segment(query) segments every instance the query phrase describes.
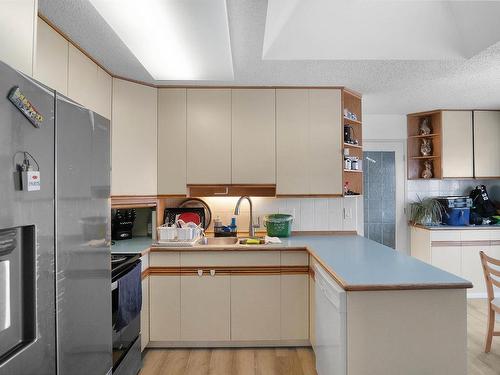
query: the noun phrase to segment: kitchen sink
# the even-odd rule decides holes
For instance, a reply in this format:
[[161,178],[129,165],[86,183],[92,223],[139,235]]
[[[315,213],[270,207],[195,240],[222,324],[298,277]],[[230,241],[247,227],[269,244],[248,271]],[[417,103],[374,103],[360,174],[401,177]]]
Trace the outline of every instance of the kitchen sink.
[[203,245],[235,245],[238,243],[239,239],[236,237],[207,237],[203,239],[199,242]]

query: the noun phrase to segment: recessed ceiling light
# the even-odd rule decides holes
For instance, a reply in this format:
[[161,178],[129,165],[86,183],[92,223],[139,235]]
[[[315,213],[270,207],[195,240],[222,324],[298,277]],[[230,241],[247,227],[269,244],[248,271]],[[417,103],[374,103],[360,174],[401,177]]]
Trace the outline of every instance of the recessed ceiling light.
[[226,0],[89,0],[96,9],[155,80],[234,80],[226,2]]

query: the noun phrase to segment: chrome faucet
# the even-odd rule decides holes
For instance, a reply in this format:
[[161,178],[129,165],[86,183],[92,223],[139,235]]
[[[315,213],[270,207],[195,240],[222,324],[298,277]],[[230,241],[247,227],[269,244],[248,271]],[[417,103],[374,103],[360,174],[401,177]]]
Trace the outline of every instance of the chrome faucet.
[[243,196],[241,197],[240,197],[236,204],[234,211],[234,215],[239,215],[240,213],[240,206],[241,202],[245,199],[248,200],[250,209],[249,228],[249,237],[254,237],[255,235],[254,227],[253,222],[253,207],[252,202],[249,196]]

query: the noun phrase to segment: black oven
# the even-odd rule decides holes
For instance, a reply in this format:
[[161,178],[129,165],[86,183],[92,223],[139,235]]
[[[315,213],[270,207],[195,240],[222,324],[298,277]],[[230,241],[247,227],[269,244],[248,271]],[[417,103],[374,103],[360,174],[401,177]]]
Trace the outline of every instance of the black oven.
[[[128,254],[124,255],[112,255],[112,322],[113,328],[112,332],[113,338],[113,374],[122,375],[136,375],[140,370],[142,365],[140,341],[140,313],[124,322],[120,316],[120,297],[120,293],[127,292],[119,289],[122,288],[138,288],[140,294],[141,286],[141,280],[132,279],[134,284],[130,285],[130,280],[123,282],[131,273],[138,272],[140,273],[141,263],[139,254],[135,255]],[[131,293],[132,298],[136,298],[134,293]],[[137,297],[141,300],[142,296]]]

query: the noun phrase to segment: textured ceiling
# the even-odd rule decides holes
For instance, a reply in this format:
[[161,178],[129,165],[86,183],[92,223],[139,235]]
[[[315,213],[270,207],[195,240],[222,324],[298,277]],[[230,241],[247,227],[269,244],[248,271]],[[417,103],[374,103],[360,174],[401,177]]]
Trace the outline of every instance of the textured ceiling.
[[144,68],[87,0],[39,0],[39,11],[115,75],[158,84],[191,85],[344,85],[364,94],[364,112],[375,114],[399,114],[436,108],[500,108],[500,42],[468,60],[438,61],[341,60],[291,61],[262,59],[263,43],[266,22],[267,0],[227,0],[234,73],[235,81],[154,81]]

